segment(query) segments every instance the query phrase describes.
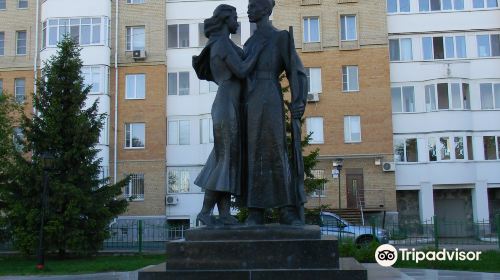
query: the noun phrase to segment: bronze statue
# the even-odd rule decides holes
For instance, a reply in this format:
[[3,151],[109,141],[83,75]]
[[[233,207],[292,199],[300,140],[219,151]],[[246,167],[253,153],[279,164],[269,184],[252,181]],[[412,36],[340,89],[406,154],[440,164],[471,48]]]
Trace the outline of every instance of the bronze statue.
[[[240,198],[244,205],[249,208],[249,216],[247,220],[247,225],[258,225],[264,223],[264,209],[269,208],[281,208],[280,224],[299,225],[304,224],[303,215],[303,205],[306,201],[306,196],[304,190],[304,171],[300,141],[300,120],[303,115],[307,99],[307,76],[295,49],[292,36],[288,31],[278,30],[268,21],[274,6],[274,0],[249,0],[248,13],[250,22],[256,23],[257,29],[244,45],[245,56],[251,56],[255,49],[259,46],[265,45],[254,68],[247,78],[247,83],[243,98],[242,128],[244,153],[243,168],[243,188]],[[290,106],[292,125],[292,156],[290,161],[287,150],[283,98],[279,77],[284,70],[289,81],[292,97]]]
[[242,83],[240,79],[245,79],[251,69],[255,66],[258,56],[264,45],[255,46],[246,60],[242,59],[243,51],[230,40],[229,34],[235,34],[238,27],[236,9],[229,5],[221,4],[215,10],[212,17],[204,21],[204,32],[209,41],[199,56],[193,56],[193,66],[199,78],[215,82],[219,86],[211,112],[213,122],[214,140],[214,147],[203,169],[196,179],[195,184],[203,188],[205,192],[202,209],[196,219],[207,225],[212,225],[216,222],[211,213],[216,203],[219,211],[219,223],[226,225],[236,224],[237,220],[230,215],[230,203],[231,195],[241,196],[241,155],[240,100],[242,88]]

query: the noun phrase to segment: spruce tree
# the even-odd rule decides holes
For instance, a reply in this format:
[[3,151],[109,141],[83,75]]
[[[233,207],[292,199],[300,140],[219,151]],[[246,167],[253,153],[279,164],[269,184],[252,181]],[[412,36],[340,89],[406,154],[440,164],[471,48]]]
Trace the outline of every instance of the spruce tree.
[[87,96],[91,88],[84,85],[84,80],[81,74],[82,62],[80,58],[80,50],[74,41],[67,37],[58,44],[58,53],[43,65],[42,76],[37,82],[37,93],[33,98],[34,109],[37,113],[33,116],[24,118],[23,125],[26,139],[25,150],[30,158],[18,167],[18,184],[11,184],[9,201],[6,213],[13,234],[14,245],[23,252],[32,253],[37,246],[40,223],[43,170],[41,154],[49,151],[54,157],[53,168],[49,171],[48,198],[45,211],[44,242],[46,251],[57,251],[61,256],[69,251],[82,254],[91,254],[100,249],[105,239],[109,236],[108,225],[112,219],[126,210],[127,200],[117,198],[121,193],[121,188],[126,184],[125,180],[113,185],[108,183],[108,179],[100,179],[100,161],[97,157],[98,150],[96,146],[106,116],[98,113],[98,101],[86,105]]

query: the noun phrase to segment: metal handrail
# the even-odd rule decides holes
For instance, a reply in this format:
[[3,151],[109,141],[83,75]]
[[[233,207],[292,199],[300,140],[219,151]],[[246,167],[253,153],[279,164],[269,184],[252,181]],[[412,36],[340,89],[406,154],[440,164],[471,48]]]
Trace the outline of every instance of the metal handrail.
[[358,188],[355,188],[357,204],[358,204],[361,214],[361,220],[363,227],[365,224],[363,209],[363,204],[360,198],[360,197],[359,193]]

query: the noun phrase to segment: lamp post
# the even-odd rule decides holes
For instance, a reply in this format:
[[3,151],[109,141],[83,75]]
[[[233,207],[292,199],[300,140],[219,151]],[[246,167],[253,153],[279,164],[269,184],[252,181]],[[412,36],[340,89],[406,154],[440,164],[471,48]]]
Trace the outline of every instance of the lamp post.
[[338,158],[334,164],[338,172],[338,195],[339,205],[339,209],[341,209],[341,172],[343,165],[343,160],[342,158]]
[[39,236],[39,244],[37,256],[37,261],[36,268],[40,270],[44,269],[44,245],[43,247],[44,234],[43,230],[44,226],[44,219],[47,201],[47,196],[48,180],[49,180],[48,176],[48,172],[53,168],[54,160],[52,153],[48,152],[43,152],[40,156],[42,160],[43,168],[43,188],[41,200],[41,218]]

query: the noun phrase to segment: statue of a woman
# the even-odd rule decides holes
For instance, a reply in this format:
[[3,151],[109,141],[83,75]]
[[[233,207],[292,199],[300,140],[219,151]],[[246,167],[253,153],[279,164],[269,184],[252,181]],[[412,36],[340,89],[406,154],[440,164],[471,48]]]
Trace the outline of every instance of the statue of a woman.
[[258,55],[264,46],[259,44],[245,60],[242,59],[243,51],[230,40],[229,34],[235,34],[238,28],[236,8],[229,5],[221,4],[215,9],[212,17],[204,21],[205,36],[210,39],[199,56],[193,56],[193,66],[199,78],[204,80],[213,81],[219,86],[211,111],[214,135],[214,147],[204,167],[196,179],[194,183],[205,190],[204,200],[201,212],[197,215],[197,220],[207,225],[214,225],[214,220],[211,213],[216,203],[219,211],[219,222],[225,225],[237,224],[237,220],[230,215],[230,206],[231,194],[237,196],[241,195],[241,156],[240,121],[239,113],[241,89],[242,91],[241,79],[245,79],[247,75],[256,63]]

